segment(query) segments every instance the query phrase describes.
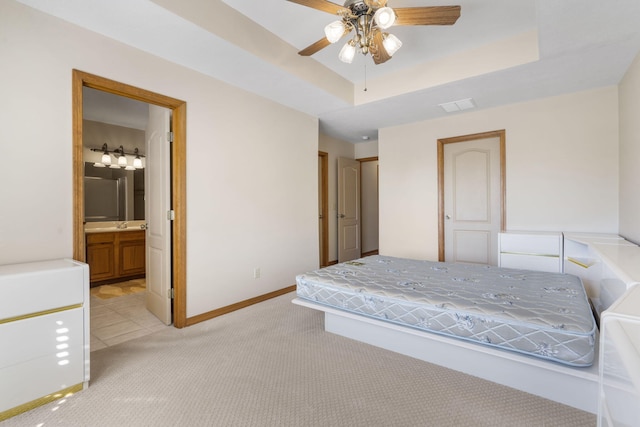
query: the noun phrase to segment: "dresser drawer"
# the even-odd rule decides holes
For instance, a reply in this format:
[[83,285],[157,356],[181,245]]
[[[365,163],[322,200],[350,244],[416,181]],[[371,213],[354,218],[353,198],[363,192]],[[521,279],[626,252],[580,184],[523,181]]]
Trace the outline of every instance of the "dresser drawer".
[[0,269],[0,290],[3,296],[0,300],[0,320],[39,312],[83,303],[85,296],[85,290],[82,285],[88,272],[86,265],[66,260],[1,266]]
[[554,234],[518,233],[500,233],[500,252],[537,255],[553,255],[560,256],[562,252],[562,236],[560,233]]
[[521,269],[559,273],[562,272],[562,259],[558,256],[546,256],[526,255],[506,253],[500,253],[500,267]]
[[0,325],[0,343],[10,343],[10,351],[0,351],[0,412],[40,398],[46,395],[85,382],[84,346],[85,342],[83,322],[83,308],[76,308],[30,318],[7,322]]

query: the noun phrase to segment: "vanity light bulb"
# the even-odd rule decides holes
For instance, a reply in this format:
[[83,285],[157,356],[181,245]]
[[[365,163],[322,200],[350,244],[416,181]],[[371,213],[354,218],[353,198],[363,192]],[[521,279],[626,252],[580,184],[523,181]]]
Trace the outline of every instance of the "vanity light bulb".
[[141,169],[143,168],[142,161],[140,157],[135,157],[133,161],[133,167],[136,169]]
[[110,166],[111,164],[111,157],[108,153],[104,153],[102,156],[100,164],[101,162],[103,165]]
[[127,160],[125,156],[123,155],[121,155],[118,159],[118,166],[122,167],[126,167],[127,165]]

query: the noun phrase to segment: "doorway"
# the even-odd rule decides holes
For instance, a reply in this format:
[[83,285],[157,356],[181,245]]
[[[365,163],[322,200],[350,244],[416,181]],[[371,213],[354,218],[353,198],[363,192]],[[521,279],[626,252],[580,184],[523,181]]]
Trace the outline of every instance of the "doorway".
[[437,153],[438,164],[439,260],[450,262],[467,262],[497,265],[497,245],[498,233],[505,230],[505,194],[506,190],[505,175],[505,130],[493,131],[438,140]]
[[364,257],[372,255],[377,255],[379,251],[379,167],[378,156],[374,157],[357,159],[361,165],[361,215],[362,219],[361,224],[361,256]]
[[170,184],[172,193],[171,208],[173,219],[171,230],[172,249],[169,260],[172,266],[171,279],[173,286],[173,299],[172,314],[174,327],[180,328],[187,326],[186,309],[186,103],[182,101],[77,70],[73,70],[72,78],[73,104],[73,198],[74,202],[73,215],[73,256],[75,260],[85,262],[86,247],[84,227],[84,176],[83,141],[83,88],[87,87],[109,93],[122,96],[171,110],[171,125],[173,137],[170,165],[171,171],[171,180]]
[[319,265],[321,268],[329,265],[328,260],[328,249],[329,245],[328,240],[329,236],[328,213],[328,153],[320,151],[318,153],[318,187],[319,225]]

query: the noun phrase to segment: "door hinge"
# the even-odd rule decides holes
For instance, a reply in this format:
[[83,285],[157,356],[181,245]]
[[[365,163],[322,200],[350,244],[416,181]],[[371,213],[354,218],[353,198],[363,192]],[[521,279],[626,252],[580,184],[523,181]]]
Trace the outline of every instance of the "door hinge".
[[172,133],[171,131],[167,133],[167,141],[171,143],[174,141],[174,137],[173,132]]
[[171,221],[175,220],[175,211],[173,210],[168,210],[167,213],[167,220]]
[[169,290],[168,288],[168,296],[170,299],[174,299],[175,297],[175,295],[174,288],[170,288]]

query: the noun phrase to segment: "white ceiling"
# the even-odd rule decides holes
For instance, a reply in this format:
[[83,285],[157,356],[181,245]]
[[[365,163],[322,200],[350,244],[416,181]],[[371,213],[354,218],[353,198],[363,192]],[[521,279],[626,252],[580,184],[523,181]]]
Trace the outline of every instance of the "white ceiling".
[[329,14],[283,0],[110,0],[16,0],[34,8],[273,100],[319,118],[321,132],[351,142],[361,142],[363,134],[377,140],[377,128],[445,116],[437,104],[472,97],[479,109],[604,86],[617,84],[640,49],[640,0],[468,0],[457,1],[425,0],[389,0],[389,7],[408,7],[461,4],[461,17],[454,26],[392,27],[389,31],[403,40],[403,46],[389,62],[375,66],[370,57],[358,56],[352,65],[342,64],[336,57],[342,43],[330,46],[311,57],[299,57],[296,52],[321,38],[324,25],[336,19]]

